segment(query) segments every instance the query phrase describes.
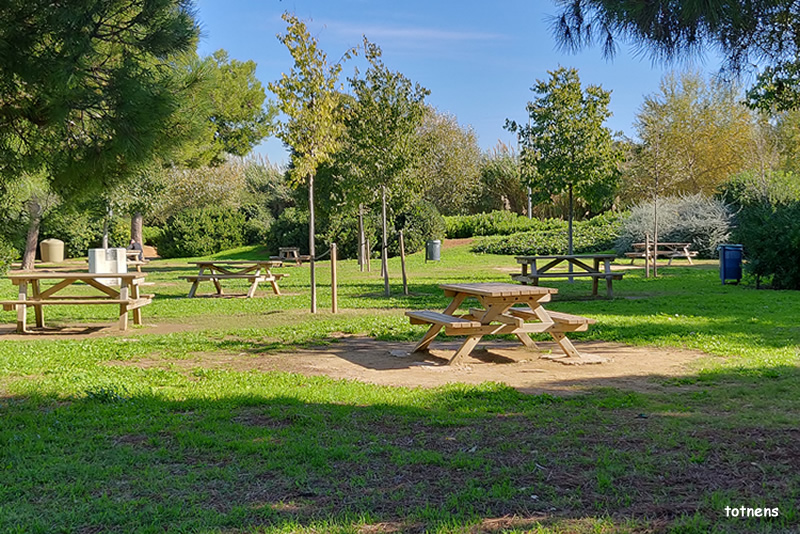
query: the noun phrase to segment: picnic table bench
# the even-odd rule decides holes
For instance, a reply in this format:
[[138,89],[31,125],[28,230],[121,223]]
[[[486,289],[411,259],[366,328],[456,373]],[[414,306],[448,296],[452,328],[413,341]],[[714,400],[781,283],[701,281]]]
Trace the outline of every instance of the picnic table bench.
[[[592,295],[597,297],[600,278],[606,280],[608,298],[613,298],[613,281],[622,279],[623,273],[611,271],[610,263],[617,257],[613,254],[590,254],[586,255],[551,255],[517,256],[516,261],[523,266],[521,274],[511,274],[512,280],[527,284],[538,285],[541,278],[564,278],[587,277],[592,279]],[[555,271],[554,267],[562,264],[573,267],[573,272],[565,271]]]
[[[411,324],[429,324],[429,329],[413,351],[425,351],[441,330],[448,336],[468,336],[461,346],[447,363],[455,363],[469,355],[484,335],[513,334],[528,348],[538,348],[528,334],[546,332],[555,340],[564,354],[542,357],[568,363],[600,363],[603,359],[580,354],[566,336],[568,332],[585,331],[595,320],[585,317],[546,310],[543,306],[557,290],[552,288],[501,283],[440,284],[446,296],[453,298],[444,312],[421,310],[407,311]],[[456,315],[456,311],[467,297],[477,298],[482,308],[470,308],[466,314]],[[522,308],[513,306],[522,303]]]
[[658,257],[665,257],[669,259],[668,265],[671,265],[673,259],[678,258],[686,258],[691,266],[692,264],[692,258],[697,256],[697,251],[690,250],[691,243],[665,242],[659,242],[657,251],[653,255],[653,243],[632,243],[633,251],[625,253],[626,257],[631,258],[631,265],[633,265],[635,259],[649,257],[651,261]]
[[260,282],[269,282],[275,294],[280,296],[280,292],[277,281],[289,274],[273,273],[270,269],[282,266],[282,262],[271,260],[267,261],[257,260],[214,260],[212,261],[204,261],[188,262],[199,267],[198,275],[192,275],[181,277],[192,283],[188,297],[194,297],[200,283],[204,281],[210,281],[214,284],[218,296],[223,296],[223,291],[221,282],[225,280],[247,280],[251,285],[245,297],[253,298]]
[[[120,280],[120,289],[117,290],[104,284],[99,281],[109,279],[109,273],[30,271],[29,272],[9,274],[8,279],[18,287],[18,298],[14,300],[2,300],[0,303],[5,311],[17,310],[17,332],[27,332],[27,307],[34,307],[36,327],[44,328],[43,306],[56,305],[103,305],[114,304],[119,305],[119,327],[122,331],[127,330],[129,312],[133,312],[133,322],[137,325],[142,324],[140,308],[152,302],[153,295],[140,295],[139,288],[147,275],[139,273],[113,273],[113,278]],[[100,295],[62,295],[57,293],[79,281],[98,290]],[[43,288],[43,281],[56,282],[51,287]],[[28,289],[30,284],[32,290],[29,298]]]

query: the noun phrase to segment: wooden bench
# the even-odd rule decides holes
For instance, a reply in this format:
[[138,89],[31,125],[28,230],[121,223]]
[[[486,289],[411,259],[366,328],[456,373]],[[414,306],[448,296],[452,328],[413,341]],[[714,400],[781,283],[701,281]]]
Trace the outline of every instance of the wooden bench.
[[255,274],[226,274],[211,273],[207,274],[189,275],[180,277],[194,284],[190,290],[189,297],[194,297],[199,283],[203,281],[210,281],[214,283],[217,290],[217,295],[222,295],[223,291],[220,282],[222,280],[229,280],[234,279],[247,280],[251,285],[247,294],[247,298],[253,298],[257,289],[258,283],[263,282],[269,282],[272,286],[273,290],[277,296],[281,294],[277,285],[277,281],[289,275],[285,273]]
[[[95,296],[51,296],[45,299],[5,300],[0,302],[4,311],[12,311],[16,309],[19,313],[20,306],[35,308],[37,317],[37,326],[44,326],[41,311],[41,306],[63,305],[119,305],[119,329],[123,331],[127,330],[129,311],[134,311],[134,322],[139,325],[141,321],[136,310],[151,303],[154,295],[140,295],[139,298],[124,299],[120,298],[99,298]],[[18,331],[23,332],[27,331],[23,321],[22,325],[18,317]]]
[[409,317],[411,324],[433,324],[446,327],[446,330],[452,329],[477,328],[482,326],[481,322],[461,317],[455,316],[433,311],[421,310],[419,311],[408,311],[404,314]]
[[[595,319],[556,311],[548,310],[547,315],[556,323],[576,328],[571,328],[570,331],[580,331],[588,329],[588,325],[596,323]],[[537,317],[530,307],[513,307],[508,310],[508,313],[525,319],[532,319]]]

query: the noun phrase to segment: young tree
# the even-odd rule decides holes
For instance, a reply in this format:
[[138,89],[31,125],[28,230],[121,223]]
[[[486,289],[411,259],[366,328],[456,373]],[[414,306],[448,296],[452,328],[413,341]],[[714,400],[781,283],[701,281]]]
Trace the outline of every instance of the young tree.
[[[278,107],[286,118],[278,124],[277,135],[292,152],[291,178],[295,184],[305,183],[308,187],[310,216],[309,225],[309,245],[311,277],[311,311],[316,314],[317,304],[315,279],[314,178],[320,165],[328,162],[341,145],[344,126],[338,78],[342,67],[340,63],[329,65],[326,54],[318,48],[317,40],[310,35],[305,24],[292,14],[286,13],[281,17],[288,24],[286,34],[277,37],[287,47],[295,63],[289,74],[284,73],[279,81],[270,83],[269,88],[278,96]],[[348,51],[343,58],[349,58],[353,51]]]
[[414,172],[424,185],[424,198],[433,204],[444,215],[453,215],[466,213],[473,202],[480,188],[481,151],[474,130],[470,127],[462,127],[455,116],[438,112],[434,108],[426,107],[426,112],[417,134],[417,142],[420,160]]
[[385,295],[390,296],[387,262],[388,248],[387,211],[387,193],[395,188],[405,195],[415,187],[408,172],[416,160],[415,133],[421,122],[424,110],[423,99],[429,92],[418,84],[414,84],[399,72],[392,72],[380,61],[381,51],[378,46],[364,39],[365,57],[371,63],[363,79],[356,77],[350,80],[355,99],[346,122],[347,128],[347,173],[355,186],[350,191],[360,191],[359,198],[368,199],[376,190],[380,190],[382,221],[382,270],[384,275]]
[[538,80],[531,90],[539,96],[527,105],[530,121],[526,125],[507,120],[506,128],[519,133],[522,143],[523,176],[527,178],[534,198],[543,201],[566,190],[569,198],[568,223],[568,253],[573,255],[573,209],[575,192],[588,203],[597,205],[609,202],[618,182],[621,153],[613,142],[611,131],[602,124],[612,114],[608,109],[611,94],[598,86],[589,86],[583,91],[576,69],[562,68],[552,71],[550,80]]

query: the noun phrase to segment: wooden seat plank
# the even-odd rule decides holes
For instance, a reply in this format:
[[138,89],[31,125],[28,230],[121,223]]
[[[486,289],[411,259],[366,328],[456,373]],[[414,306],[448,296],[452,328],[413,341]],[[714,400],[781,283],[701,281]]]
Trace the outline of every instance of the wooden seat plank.
[[405,313],[411,320],[411,324],[433,324],[443,326],[450,328],[477,328],[482,326],[480,322],[455,316],[433,311],[421,310],[409,311]]

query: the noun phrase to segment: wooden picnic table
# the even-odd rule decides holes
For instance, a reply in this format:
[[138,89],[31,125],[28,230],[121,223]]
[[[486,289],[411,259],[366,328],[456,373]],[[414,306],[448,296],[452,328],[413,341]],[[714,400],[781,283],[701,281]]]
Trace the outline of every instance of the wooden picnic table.
[[[44,328],[43,305],[82,305],[119,304],[119,329],[125,331],[128,325],[128,313],[132,310],[134,324],[141,325],[141,307],[152,302],[153,295],[141,295],[139,289],[146,275],[141,273],[100,273],[78,272],[29,271],[7,275],[8,279],[18,287],[18,299],[12,300],[0,301],[6,311],[17,309],[17,332],[27,332],[27,307],[34,307],[36,327]],[[79,281],[98,290],[100,295],[64,295],[59,292]],[[110,287],[101,282],[110,278],[120,280],[120,290]],[[52,286],[45,288],[43,282],[56,282]],[[29,284],[32,290],[30,296],[28,290]]]
[[[599,279],[606,279],[607,293],[608,298],[613,298],[613,281],[622,279],[623,273],[611,271],[611,263],[617,256],[613,254],[584,254],[580,255],[550,255],[516,256],[517,262],[522,265],[522,274],[511,274],[513,280],[526,284],[538,285],[540,278],[559,278],[590,277],[592,281],[592,295],[597,296]],[[555,267],[562,264],[573,267],[573,272],[563,271],[554,271]]]
[[301,255],[299,247],[279,247],[279,255],[272,258],[276,261],[294,262],[298,266],[302,265],[303,261],[310,262],[310,255]]
[[198,266],[199,270],[197,275],[186,276],[182,278],[193,283],[188,296],[193,298],[201,281],[211,281],[215,286],[218,296],[223,296],[221,281],[228,280],[240,279],[248,280],[251,284],[246,296],[250,298],[254,296],[260,282],[269,282],[275,294],[280,296],[280,292],[277,281],[288,274],[274,273],[270,269],[282,266],[282,262],[274,260],[213,260],[209,261],[197,261],[188,263]]
[[[567,363],[596,363],[604,360],[581,355],[566,336],[567,332],[584,331],[595,321],[589,318],[546,310],[542,304],[548,302],[557,289],[545,287],[504,283],[463,283],[440,285],[446,297],[451,297],[452,301],[442,313],[431,311],[411,311],[405,312],[412,324],[427,324],[431,326],[413,351],[425,351],[443,327],[446,335],[468,337],[450,360],[450,365],[469,355],[484,335],[513,334],[527,347],[537,349],[536,344],[528,334],[547,332],[558,344],[565,355],[543,356]],[[456,311],[468,297],[477,299],[482,308],[470,308],[467,314],[457,316]]]
[[669,242],[658,242],[658,248],[654,256],[653,252],[653,243],[632,243],[633,252],[625,253],[625,256],[631,258],[631,266],[635,259],[648,257],[652,261],[659,256],[669,258],[668,265],[670,265],[673,259],[682,257],[687,259],[690,265],[693,265],[691,258],[697,256],[697,251],[690,251],[691,243]]

